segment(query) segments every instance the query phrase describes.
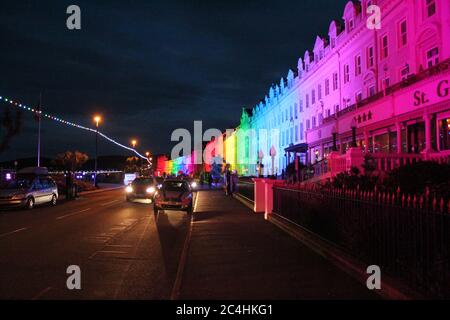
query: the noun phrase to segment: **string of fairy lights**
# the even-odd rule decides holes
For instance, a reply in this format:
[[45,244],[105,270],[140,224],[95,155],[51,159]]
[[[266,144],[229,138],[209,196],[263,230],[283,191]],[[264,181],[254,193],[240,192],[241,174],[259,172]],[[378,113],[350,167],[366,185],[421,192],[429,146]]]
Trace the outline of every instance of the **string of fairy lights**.
[[[56,122],[62,124],[80,129],[91,132],[96,133],[97,129],[90,128],[55,116],[48,113],[42,112],[42,110],[37,109],[18,102],[9,98],[0,95],[0,102],[4,102],[10,105],[32,113],[36,116],[42,117]],[[98,131],[99,136],[112,143],[122,148],[132,152],[142,159],[149,161],[147,156],[140,154],[137,150],[133,148],[120,143],[117,141],[111,138],[102,132]]]

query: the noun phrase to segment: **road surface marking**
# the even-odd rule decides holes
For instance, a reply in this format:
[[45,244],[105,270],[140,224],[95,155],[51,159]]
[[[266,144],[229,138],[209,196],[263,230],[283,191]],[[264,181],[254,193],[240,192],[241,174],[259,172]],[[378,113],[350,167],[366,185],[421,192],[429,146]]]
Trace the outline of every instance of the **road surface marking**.
[[[181,254],[175,281],[171,293],[170,300],[178,300],[181,288],[183,274],[185,269],[186,262],[190,244],[193,224],[193,214],[191,215],[190,224],[187,233],[182,252]],[[195,199],[194,209],[193,212],[196,212],[198,195],[198,192]]]
[[119,201],[120,200],[115,200],[101,204],[101,206],[107,206],[107,205],[115,203]]
[[88,259],[90,260],[97,256],[97,255],[104,254],[108,255],[109,253],[110,255],[117,254],[119,255],[128,254],[128,252],[122,251],[117,251],[109,250],[111,251],[105,250],[101,250],[93,253]]
[[116,245],[110,244],[112,245],[105,245],[108,247],[125,248],[131,248],[134,246],[130,245]]
[[48,287],[44,289],[31,299],[32,300],[37,300],[39,299],[52,289],[52,287]]
[[88,209],[85,209],[78,211],[68,214],[61,216],[56,218],[56,220],[60,220],[68,217],[82,213],[91,210],[91,208],[86,208]]
[[25,227],[26,228],[21,228],[13,231],[2,234],[0,234],[0,238],[2,238],[16,233],[29,229]]

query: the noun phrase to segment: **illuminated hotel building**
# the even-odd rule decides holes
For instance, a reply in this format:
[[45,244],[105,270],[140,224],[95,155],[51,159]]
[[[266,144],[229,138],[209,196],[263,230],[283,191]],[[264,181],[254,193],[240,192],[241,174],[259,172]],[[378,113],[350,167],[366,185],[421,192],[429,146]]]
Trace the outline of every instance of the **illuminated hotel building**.
[[[243,118],[252,129],[278,129],[280,134],[264,139],[256,138],[246,142],[237,142],[237,153],[250,153],[249,158],[261,160],[264,165],[264,174],[279,173],[298,156],[305,162],[314,164],[327,157],[333,149],[335,136],[337,151],[344,155],[352,144],[352,127],[356,130],[357,145],[365,152],[380,156],[384,154],[398,156],[419,155],[423,159],[447,159],[450,154],[450,0],[363,0],[347,2],[343,14],[342,21],[331,21],[327,37],[317,36],[312,51],[306,51],[298,61],[297,70],[289,70],[287,77],[271,87],[266,97],[250,111],[243,110]],[[377,5],[381,10],[381,29],[368,29],[367,22],[371,15],[366,10],[371,5]],[[256,166],[251,164],[245,174],[256,175]],[[272,157],[267,153],[271,149],[275,151]]]

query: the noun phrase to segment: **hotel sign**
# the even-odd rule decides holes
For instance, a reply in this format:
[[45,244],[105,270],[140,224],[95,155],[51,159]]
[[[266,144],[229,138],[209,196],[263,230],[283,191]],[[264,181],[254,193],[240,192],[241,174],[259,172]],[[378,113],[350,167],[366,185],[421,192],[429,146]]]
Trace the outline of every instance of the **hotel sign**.
[[[440,99],[449,97],[450,95],[450,84],[449,80],[441,80],[437,85],[435,89],[436,95],[436,97]],[[430,96],[428,96],[426,92],[420,90],[416,90],[414,93],[414,106],[418,107],[431,102],[436,102],[434,101],[430,101]]]

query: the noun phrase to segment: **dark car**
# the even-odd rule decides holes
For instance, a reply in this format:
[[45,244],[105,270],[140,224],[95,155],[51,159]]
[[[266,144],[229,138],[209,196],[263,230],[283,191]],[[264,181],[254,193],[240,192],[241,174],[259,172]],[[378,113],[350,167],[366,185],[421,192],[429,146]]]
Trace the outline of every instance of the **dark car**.
[[154,211],[156,214],[161,210],[168,210],[185,211],[191,215],[193,211],[193,192],[191,186],[188,181],[175,179],[166,179],[162,184],[158,190],[155,196],[154,207]]
[[152,177],[139,177],[134,180],[131,184],[126,187],[126,201],[143,200],[148,200],[153,201],[157,186],[156,180]]

